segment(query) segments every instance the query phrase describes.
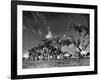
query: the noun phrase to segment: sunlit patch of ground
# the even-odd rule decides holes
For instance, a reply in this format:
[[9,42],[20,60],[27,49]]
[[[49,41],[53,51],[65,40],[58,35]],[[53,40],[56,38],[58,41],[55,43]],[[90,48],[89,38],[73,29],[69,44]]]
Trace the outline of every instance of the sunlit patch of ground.
[[26,60],[26,62],[24,59],[23,64],[23,69],[36,68],[44,68],[57,67],[64,67],[77,66],[89,66],[90,64],[90,59],[88,58],[85,58],[81,59],[72,59],[58,60],[44,60],[34,61],[30,61]]

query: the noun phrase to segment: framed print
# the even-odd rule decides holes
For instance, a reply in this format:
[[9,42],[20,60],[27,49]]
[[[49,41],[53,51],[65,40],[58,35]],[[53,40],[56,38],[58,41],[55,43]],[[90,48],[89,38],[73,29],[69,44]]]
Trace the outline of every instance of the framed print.
[[63,76],[82,75],[97,74],[97,6],[95,5],[86,5],[74,4],[54,3],[41,2],[21,1],[11,1],[11,78],[13,79],[32,78],[53,77]]

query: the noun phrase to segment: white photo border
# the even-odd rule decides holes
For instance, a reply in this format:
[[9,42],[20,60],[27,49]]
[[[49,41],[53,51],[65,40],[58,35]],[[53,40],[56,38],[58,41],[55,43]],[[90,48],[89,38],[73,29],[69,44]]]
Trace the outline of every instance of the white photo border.
[[[23,75],[38,74],[42,74],[55,73],[74,72],[89,71],[94,71],[94,46],[95,48],[94,41],[94,9],[87,9],[81,8],[83,9],[79,8],[69,8],[65,7],[67,8],[61,7],[53,7],[49,6],[51,7],[47,6],[37,6],[31,5],[33,6],[27,5],[18,5],[17,8],[17,44],[18,42],[17,49],[17,75]],[[50,12],[69,13],[76,13],[89,14],[90,16],[90,23],[89,21],[90,25],[90,66],[80,66],[74,67],[76,66],[72,67],[66,67],[50,68],[39,68],[35,69],[37,68],[29,69],[23,69],[22,66],[22,19],[23,21],[22,16],[22,12],[25,11],[35,11]]]

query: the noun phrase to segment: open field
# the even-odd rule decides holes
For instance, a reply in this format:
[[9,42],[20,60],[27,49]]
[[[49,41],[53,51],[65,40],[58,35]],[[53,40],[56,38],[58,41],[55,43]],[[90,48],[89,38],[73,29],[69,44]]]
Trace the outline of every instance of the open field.
[[89,66],[90,64],[90,59],[88,58],[85,58],[81,59],[72,59],[58,60],[44,60],[34,61],[30,61],[26,60],[26,62],[24,59],[23,64],[23,69],[36,68],[44,68],[57,67],[63,67],[76,66]]

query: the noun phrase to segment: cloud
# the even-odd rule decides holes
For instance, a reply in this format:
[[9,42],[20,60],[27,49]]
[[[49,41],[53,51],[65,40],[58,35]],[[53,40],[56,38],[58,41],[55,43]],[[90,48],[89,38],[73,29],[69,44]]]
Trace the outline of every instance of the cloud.
[[31,31],[34,33],[36,33],[36,32],[32,27]]
[[32,15],[34,18],[37,23],[38,21],[37,14],[36,16],[33,12]]
[[29,31],[29,29],[25,26],[23,26],[23,29],[27,31]]
[[[23,30],[33,32],[31,33],[36,33],[36,31],[32,28],[29,29],[25,26],[23,26]],[[39,31],[39,33],[40,33],[40,32]]]
[[42,31],[39,29],[38,30],[38,34],[41,35],[42,35]]

